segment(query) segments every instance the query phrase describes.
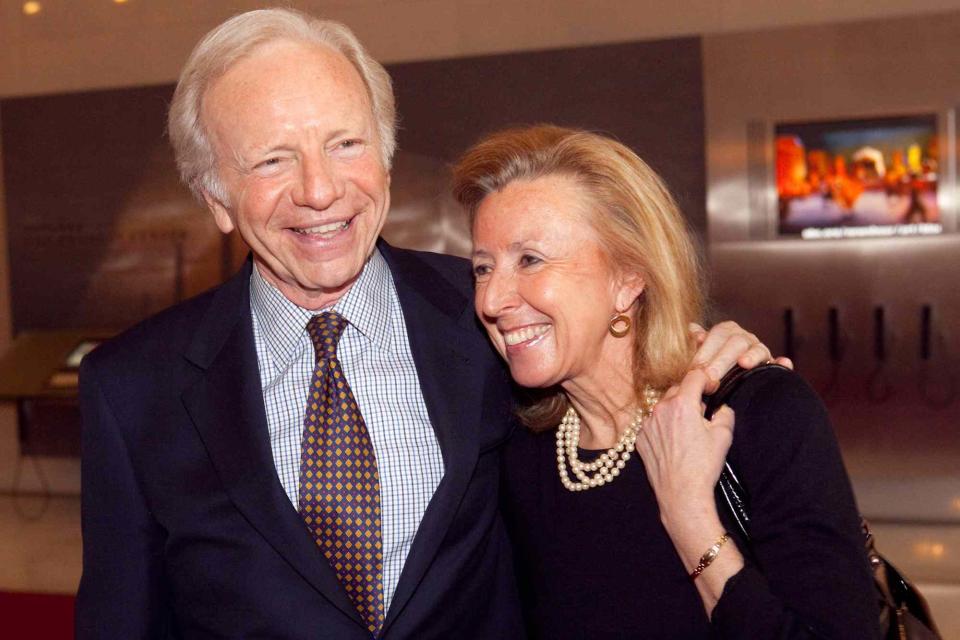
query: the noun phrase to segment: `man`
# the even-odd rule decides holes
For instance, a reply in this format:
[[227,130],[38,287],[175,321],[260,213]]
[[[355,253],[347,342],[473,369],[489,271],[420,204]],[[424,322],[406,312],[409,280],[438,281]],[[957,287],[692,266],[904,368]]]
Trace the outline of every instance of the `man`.
[[[499,449],[512,430],[508,376],[474,321],[467,263],[455,258],[395,249],[377,239],[389,208],[389,168],[394,146],[394,107],[389,77],[345,27],[286,10],[264,10],[236,16],[205,36],[185,65],[170,110],[170,135],[184,180],[209,207],[223,233],[238,231],[253,255],[238,275],[207,294],[160,314],[99,348],[82,366],[84,571],[77,600],[77,638],[210,637],[313,638],[517,638],[523,635],[507,541],[497,506]],[[723,370],[752,345],[742,362],[766,358],[765,348],[728,326],[706,342],[713,366]]]

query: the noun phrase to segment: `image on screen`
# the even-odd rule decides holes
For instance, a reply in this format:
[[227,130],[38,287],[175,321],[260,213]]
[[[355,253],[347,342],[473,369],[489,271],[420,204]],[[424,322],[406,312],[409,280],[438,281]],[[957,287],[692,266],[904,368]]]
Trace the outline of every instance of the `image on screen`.
[[797,236],[807,239],[937,234],[943,230],[937,199],[939,162],[936,114],[910,116],[776,124],[775,129],[775,167],[780,236]]

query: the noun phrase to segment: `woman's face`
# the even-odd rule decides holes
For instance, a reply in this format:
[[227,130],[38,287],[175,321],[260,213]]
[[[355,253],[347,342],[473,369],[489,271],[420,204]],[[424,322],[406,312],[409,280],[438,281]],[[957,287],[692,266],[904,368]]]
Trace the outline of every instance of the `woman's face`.
[[554,175],[527,181],[517,181],[486,197],[478,208],[473,227],[473,265],[476,282],[475,309],[498,351],[508,362],[513,378],[524,387],[545,387],[588,378],[600,380],[629,364],[630,338],[616,339],[608,333],[609,320],[617,311],[629,308],[643,289],[643,281],[638,277],[626,278],[614,272],[605,256],[593,227],[588,222],[593,205],[573,178]]

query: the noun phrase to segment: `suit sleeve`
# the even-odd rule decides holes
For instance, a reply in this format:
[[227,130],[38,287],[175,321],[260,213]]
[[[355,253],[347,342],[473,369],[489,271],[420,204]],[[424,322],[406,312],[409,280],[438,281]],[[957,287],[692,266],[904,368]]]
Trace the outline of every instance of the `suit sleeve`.
[[747,381],[731,402],[736,415],[734,444],[728,458],[746,488],[750,501],[751,541],[737,541],[747,561],[744,569],[728,581],[711,619],[721,638],[833,638],[847,640],[880,638],[878,602],[869,570],[852,490],[824,407],[817,396],[800,378],[788,372],[771,372]]
[[87,358],[80,369],[80,397],[83,422],[81,471],[82,493],[83,571],[76,602],[75,629],[77,639],[132,639],[165,637],[169,613],[164,598],[163,573],[163,553],[164,533],[149,511],[137,480],[127,444],[122,436],[118,421],[101,388],[94,367]]

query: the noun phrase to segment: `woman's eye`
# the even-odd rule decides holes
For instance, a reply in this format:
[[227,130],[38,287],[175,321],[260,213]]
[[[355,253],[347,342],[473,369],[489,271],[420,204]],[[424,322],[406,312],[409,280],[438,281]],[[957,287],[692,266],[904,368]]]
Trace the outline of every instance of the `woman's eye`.
[[478,264],[473,266],[473,273],[475,278],[480,278],[488,274],[491,269],[489,265],[483,264]]
[[529,266],[537,264],[541,262],[540,258],[529,254],[525,254],[520,257],[519,262],[520,266]]

